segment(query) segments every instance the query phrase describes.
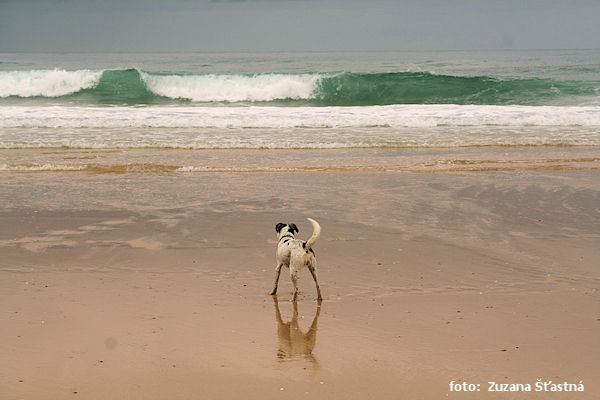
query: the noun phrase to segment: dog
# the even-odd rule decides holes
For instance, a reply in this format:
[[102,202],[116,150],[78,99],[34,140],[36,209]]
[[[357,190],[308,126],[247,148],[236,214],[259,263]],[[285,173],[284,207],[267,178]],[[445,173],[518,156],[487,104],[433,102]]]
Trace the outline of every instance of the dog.
[[319,238],[321,230],[320,226],[315,220],[308,218],[309,222],[313,225],[313,234],[306,242],[295,238],[294,233],[300,232],[295,224],[278,223],[275,228],[278,235],[278,242],[276,256],[277,263],[275,281],[273,290],[270,294],[274,296],[277,292],[281,268],[284,266],[289,267],[291,280],[293,285],[293,301],[297,301],[298,289],[298,276],[303,267],[307,267],[311,273],[315,283],[319,302],[322,297],[317,277],[316,268],[316,260],[314,251],[312,247]]

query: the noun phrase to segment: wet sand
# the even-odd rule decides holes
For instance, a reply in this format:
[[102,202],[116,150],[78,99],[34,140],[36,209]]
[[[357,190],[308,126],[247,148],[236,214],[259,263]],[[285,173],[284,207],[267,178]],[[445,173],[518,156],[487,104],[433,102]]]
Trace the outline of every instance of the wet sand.
[[[306,399],[397,399],[401,398],[594,399],[599,395],[600,351],[600,173],[595,169],[513,169],[505,171],[420,173],[388,171],[211,172],[187,174],[159,173],[3,173],[0,177],[0,355],[0,397],[8,399],[142,399]],[[276,240],[274,226],[279,221],[297,223],[302,239],[311,235],[307,216],[319,220],[323,233],[315,247],[324,300],[319,306],[310,273],[301,273],[299,303],[290,303],[290,278],[283,273],[277,298],[268,295],[273,281]],[[585,392],[561,393],[534,392],[536,380],[585,384]],[[489,382],[532,385],[531,393],[488,393]],[[481,384],[479,394],[450,392],[449,381]]]

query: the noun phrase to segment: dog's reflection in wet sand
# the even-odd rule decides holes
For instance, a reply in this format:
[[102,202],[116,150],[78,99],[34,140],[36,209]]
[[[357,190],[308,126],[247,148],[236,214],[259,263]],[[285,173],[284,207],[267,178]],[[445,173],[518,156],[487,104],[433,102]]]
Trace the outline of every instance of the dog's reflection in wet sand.
[[312,322],[308,330],[304,333],[300,328],[298,321],[298,306],[296,301],[292,302],[293,310],[292,319],[288,322],[283,321],[279,307],[277,296],[271,296],[273,297],[276,316],[279,346],[277,355],[280,360],[290,359],[302,357],[308,360],[316,367],[319,365],[312,352],[316,344],[317,328],[318,320],[321,310],[321,301],[318,301],[316,312]]

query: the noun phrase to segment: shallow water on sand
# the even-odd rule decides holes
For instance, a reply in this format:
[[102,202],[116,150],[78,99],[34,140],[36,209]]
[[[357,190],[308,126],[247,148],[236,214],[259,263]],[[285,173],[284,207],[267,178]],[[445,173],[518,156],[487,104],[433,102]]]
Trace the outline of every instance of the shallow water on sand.
[[166,173],[170,174],[216,172],[263,172],[372,171],[419,172],[423,173],[446,172],[539,170],[599,169],[600,165],[600,149],[596,147],[527,146],[523,147],[487,147],[446,148],[362,149],[325,149],[287,150],[225,149],[219,150],[135,149],[20,149],[0,150],[0,173],[39,172],[131,173],[146,174]]

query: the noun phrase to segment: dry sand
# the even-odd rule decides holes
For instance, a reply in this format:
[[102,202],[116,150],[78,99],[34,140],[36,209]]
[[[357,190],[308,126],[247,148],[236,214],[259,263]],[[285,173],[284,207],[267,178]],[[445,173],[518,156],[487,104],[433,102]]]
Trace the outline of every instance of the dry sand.
[[[600,394],[600,261],[600,174],[595,170],[567,171],[530,171],[518,169],[506,172],[460,172],[429,174],[389,172],[324,172],[163,174],[5,173],[1,175],[0,250],[0,399],[437,399],[450,398],[539,399],[596,399]],[[300,279],[301,296],[294,313],[288,275],[282,274],[278,298],[268,296],[273,281],[277,222],[296,222],[304,239],[312,232],[306,217],[318,219],[324,232],[315,247],[324,299],[319,307],[311,277],[305,270]],[[585,384],[584,393],[488,393],[488,382],[535,384],[537,380]],[[479,393],[451,393],[449,381],[481,384]]]

